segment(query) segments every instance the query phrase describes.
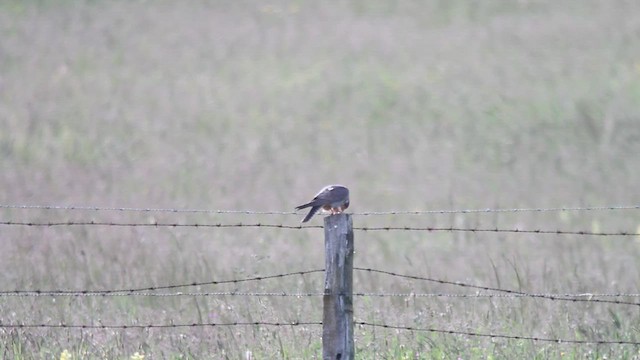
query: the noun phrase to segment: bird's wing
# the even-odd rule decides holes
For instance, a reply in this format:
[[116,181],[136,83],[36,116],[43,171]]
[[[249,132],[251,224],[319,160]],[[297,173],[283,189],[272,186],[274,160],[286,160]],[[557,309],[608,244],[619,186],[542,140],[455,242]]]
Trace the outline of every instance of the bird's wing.
[[313,206],[305,217],[301,222],[303,223],[309,221],[316,213],[319,209],[319,206]]
[[341,185],[329,185],[320,190],[314,197],[313,200],[305,204],[296,207],[296,210],[304,209],[305,208],[315,206],[322,206],[331,204],[340,201],[348,200],[349,196],[349,190],[345,187]]
[[329,204],[348,199],[349,195],[348,189],[343,186],[333,185],[325,188],[318,194],[314,200],[318,200],[325,204]]

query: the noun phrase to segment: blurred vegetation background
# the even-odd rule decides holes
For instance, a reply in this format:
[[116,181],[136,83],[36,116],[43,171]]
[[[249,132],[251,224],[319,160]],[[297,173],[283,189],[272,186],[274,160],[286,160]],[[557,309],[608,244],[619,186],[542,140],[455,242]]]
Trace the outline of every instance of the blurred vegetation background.
[[[290,211],[329,182],[350,186],[352,211],[426,210],[501,207],[546,207],[640,204],[640,2],[629,0],[551,0],[309,1],[5,1],[0,2],[0,203]],[[76,228],[40,229],[2,227],[0,234],[0,288],[106,288],[199,281],[323,266],[321,231],[116,229]],[[534,291],[638,291],[638,239],[442,233],[357,233],[356,265]],[[318,356],[318,329],[310,329],[306,343],[293,331],[255,329],[252,336],[233,338],[235,329],[190,334],[185,341],[178,332],[84,335],[42,331],[37,334],[2,330],[2,355],[18,358],[49,358],[64,348],[97,357],[116,357],[142,350],[159,358],[178,356],[238,358],[250,350],[258,358],[312,358]],[[358,300],[356,315],[378,314],[390,322],[535,335],[637,338],[637,314],[626,308],[563,309],[531,300],[510,316],[512,302],[479,304],[423,299],[408,306],[391,306],[383,299]],[[118,304],[62,299],[55,306],[43,299],[4,300],[0,308],[1,322],[89,322],[97,317],[115,322],[158,320],[191,322],[195,306],[216,308],[234,301],[244,304],[230,314],[288,320],[321,313],[315,300],[195,299],[170,302],[181,311],[157,314],[168,305],[160,300],[119,299]],[[542,357],[634,356],[631,348],[540,347],[536,344],[405,334],[361,329],[359,342],[362,358],[439,357],[530,356],[542,351]],[[356,217],[355,225],[489,226],[606,231],[635,231],[640,224],[636,211],[597,213],[510,214],[403,217]],[[300,217],[57,212],[2,209],[3,219],[246,222],[297,223]],[[415,285],[364,276],[355,280],[358,290],[416,291]],[[305,280],[302,290],[319,291],[322,279]],[[292,292],[299,281],[272,285]],[[438,291],[434,284],[419,284],[419,291]],[[428,317],[430,307],[442,317]]]

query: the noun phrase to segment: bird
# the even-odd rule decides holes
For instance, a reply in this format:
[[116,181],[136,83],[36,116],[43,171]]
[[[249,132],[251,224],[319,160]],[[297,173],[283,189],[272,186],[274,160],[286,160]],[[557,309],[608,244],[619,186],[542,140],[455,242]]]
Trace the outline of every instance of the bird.
[[294,210],[300,210],[306,208],[311,207],[308,213],[301,222],[303,223],[309,221],[320,208],[331,213],[331,215],[342,213],[349,205],[349,192],[348,188],[342,185],[335,185],[329,185],[320,190],[314,197],[313,200],[307,203],[297,206]]

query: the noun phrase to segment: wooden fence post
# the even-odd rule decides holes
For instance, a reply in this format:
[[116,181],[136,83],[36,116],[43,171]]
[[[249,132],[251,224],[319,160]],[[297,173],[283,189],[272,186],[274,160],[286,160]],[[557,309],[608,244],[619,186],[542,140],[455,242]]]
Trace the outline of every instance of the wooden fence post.
[[325,243],[325,279],[323,303],[323,360],[354,360],[353,316],[353,265],[354,243],[352,216],[345,213],[324,217]]

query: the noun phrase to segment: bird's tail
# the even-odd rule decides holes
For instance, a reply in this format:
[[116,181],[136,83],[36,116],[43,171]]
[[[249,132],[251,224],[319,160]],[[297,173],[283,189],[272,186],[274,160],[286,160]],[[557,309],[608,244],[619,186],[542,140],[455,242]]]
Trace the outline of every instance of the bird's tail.
[[[309,212],[302,221],[302,223],[309,221],[315,214],[320,208],[319,206],[313,206],[310,210]],[[305,207],[307,207],[306,205]]]

